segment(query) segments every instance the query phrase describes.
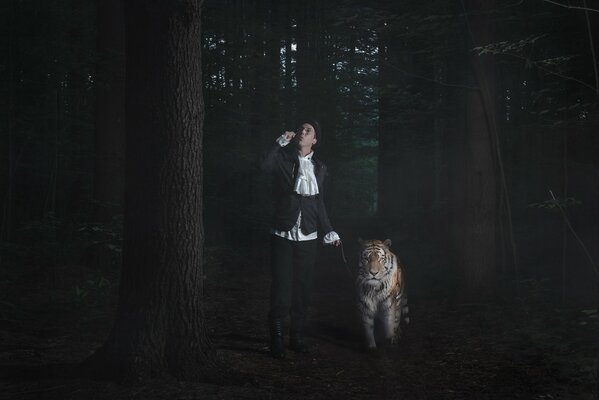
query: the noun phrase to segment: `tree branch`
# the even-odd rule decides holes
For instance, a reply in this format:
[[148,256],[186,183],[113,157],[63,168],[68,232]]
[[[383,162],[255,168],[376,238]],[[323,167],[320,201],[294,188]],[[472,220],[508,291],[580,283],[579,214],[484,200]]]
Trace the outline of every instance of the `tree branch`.
[[550,0],[543,0],[543,1],[569,9],[575,9],[588,11],[599,12],[599,10],[597,9],[589,8],[585,6],[586,7],[573,6],[560,3],[556,1]]
[[530,63],[536,67],[548,73],[562,78],[567,80],[571,80],[580,84],[590,89],[597,94],[597,89],[593,86],[585,82],[575,78],[561,74],[546,68],[540,65],[538,61],[531,60],[530,58],[511,53],[495,51],[494,54],[504,55],[513,57],[521,59]]
[[596,275],[599,276],[599,271],[592,257],[586,247],[584,243],[577,234],[571,224],[564,210],[556,198],[551,190],[549,192],[552,198],[555,202],[555,204],[561,212],[565,222],[572,233],[583,249],[591,264],[593,268]]
[[453,87],[463,88],[473,90],[477,90],[480,88],[459,84],[454,84],[442,82],[438,81],[434,79],[418,75],[410,73],[386,61],[384,62],[392,68],[408,76],[434,83],[444,86]]
[[[586,19],[590,45],[595,76],[596,92],[597,97],[599,97],[599,75],[596,56],[595,51],[594,43],[591,26],[588,10],[585,10],[585,15]],[[583,4],[586,8],[586,0],[583,0]]]

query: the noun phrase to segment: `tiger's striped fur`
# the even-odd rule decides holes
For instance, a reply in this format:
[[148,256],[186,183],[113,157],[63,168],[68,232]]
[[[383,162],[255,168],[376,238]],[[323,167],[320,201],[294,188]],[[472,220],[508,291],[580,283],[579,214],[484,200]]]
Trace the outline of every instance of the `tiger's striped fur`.
[[358,301],[358,309],[363,323],[367,347],[374,350],[376,346],[374,331],[374,321],[376,316],[382,320],[384,329],[385,339],[395,344],[401,334],[400,323],[402,319],[407,325],[409,322],[407,296],[405,285],[405,271],[397,257],[390,249],[391,241],[369,240],[364,241],[360,240],[360,256],[358,274],[356,282]]

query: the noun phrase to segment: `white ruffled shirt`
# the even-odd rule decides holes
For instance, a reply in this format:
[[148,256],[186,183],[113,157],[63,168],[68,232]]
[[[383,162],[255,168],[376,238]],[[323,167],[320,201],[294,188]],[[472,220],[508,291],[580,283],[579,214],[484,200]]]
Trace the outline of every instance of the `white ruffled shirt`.
[[[314,167],[312,161],[313,151],[305,156],[298,155],[299,163],[299,167],[296,181],[294,185],[294,191],[299,194],[305,196],[310,196],[319,194],[318,184],[314,172]],[[316,231],[306,235],[301,231],[301,210],[296,223],[289,231],[280,231],[275,229],[271,229],[271,233],[289,240],[300,241],[314,240],[318,237]],[[323,242],[326,244],[330,244],[340,239],[339,235],[334,230],[324,235]],[[288,145],[290,141],[285,138],[285,134],[277,139],[277,143],[282,147]]]
[[298,172],[296,181],[294,185],[294,191],[303,196],[311,196],[319,194],[318,184],[314,172],[314,168],[312,161],[313,151],[305,156],[302,156],[298,154],[299,164]]

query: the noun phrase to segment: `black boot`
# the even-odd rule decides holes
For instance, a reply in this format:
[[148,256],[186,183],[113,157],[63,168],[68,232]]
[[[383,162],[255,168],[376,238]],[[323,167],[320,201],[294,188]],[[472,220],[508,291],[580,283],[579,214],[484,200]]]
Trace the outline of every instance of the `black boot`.
[[292,321],[290,332],[290,342],[289,344],[291,349],[296,352],[305,354],[310,352],[310,350],[304,339],[304,335],[303,333],[304,329],[304,325],[305,325],[303,321]]
[[277,359],[285,359],[285,354],[283,336],[283,324],[280,319],[271,321],[271,326],[270,333],[271,337],[270,350],[272,356]]

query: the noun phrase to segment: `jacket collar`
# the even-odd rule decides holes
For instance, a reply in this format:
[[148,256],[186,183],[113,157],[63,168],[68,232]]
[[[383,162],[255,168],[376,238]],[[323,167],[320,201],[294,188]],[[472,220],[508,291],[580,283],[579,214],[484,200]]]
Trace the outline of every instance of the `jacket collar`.
[[[315,153],[313,150],[309,155],[313,165],[314,165],[314,172],[316,177],[318,178],[320,174],[322,167],[322,162]],[[293,151],[287,151],[287,156],[291,162],[295,165],[293,169],[294,173],[293,172],[293,177],[295,180],[295,171],[297,171],[299,160],[297,151],[294,148]]]

